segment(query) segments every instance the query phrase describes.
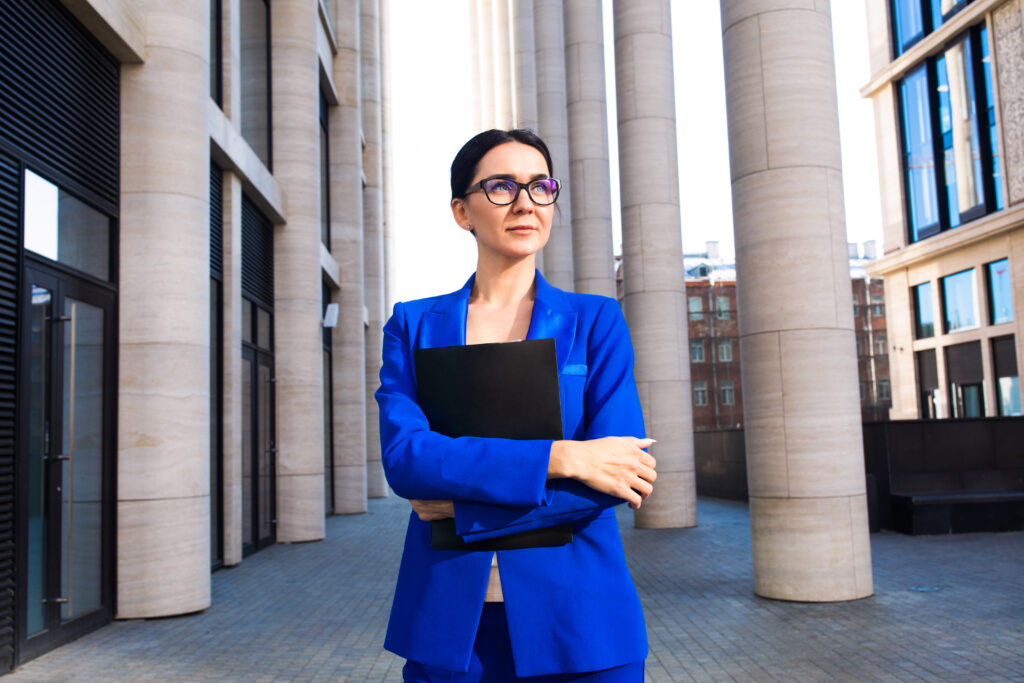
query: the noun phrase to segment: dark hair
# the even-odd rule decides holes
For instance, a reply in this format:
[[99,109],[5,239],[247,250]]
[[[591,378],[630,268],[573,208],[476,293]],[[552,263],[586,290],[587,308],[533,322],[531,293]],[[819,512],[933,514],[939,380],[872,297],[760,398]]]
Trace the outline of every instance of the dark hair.
[[540,137],[530,129],[513,129],[509,130],[491,129],[476,135],[463,145],[453,160],[451,167],[451,183],[452,199],[464,197],[471,181],[477,170],[478,164],[485,154],[495,147],[510,142],[518,142],[535,148],[542,154],[546,162],[549,176],[553,174],[552,160],[547,146]]

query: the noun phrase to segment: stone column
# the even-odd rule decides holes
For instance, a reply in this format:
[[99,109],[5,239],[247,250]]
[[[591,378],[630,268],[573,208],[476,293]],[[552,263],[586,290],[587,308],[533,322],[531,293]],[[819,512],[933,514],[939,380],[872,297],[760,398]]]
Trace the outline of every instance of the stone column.
[[223,317],[222,436],[223,477],[222,486],[223,530],[223,562],[227,567],[242,562],[244,540],[242,534],[243,527],[242,424],[242,285],[241,280],[242,246],[242,180],[232,171],[224,171],[223,176],[223,268],[222,313]]
[[366,362],[364,325],[362,144],[361,139],[359,0],[337,0],[335,25],[338,49],[332,65],[339,103],[330,110],[331,149],[330,153],[332,254],[339,266],[340,291],[332,298],[339,304],[339,319],[332,336],[334,367],[334,441],[335,445],[334,508],[337,513],[366,512],[366,495],[367,439],[378,439],[376,430],[367,433],[366,412]]
[[319,254],[321,240],[319,188],[319,96],[317,72],[316,34],[319,19],[316,5],[305,0],[275,0],[271,5],[272,31],[273,169],[286,200],[286,224],[274,228],[274,337],[277,455],[277,540],[283,542],[311,541],[324,538],[324,457],[322,342],[321,326],[322,276]]
[[392,135],[390,77],[390,2],[381,2],[379,27],[380,41],[380,64],[379,69],[381,76],[380,98],[381,102],[381,162],[382,170],[381,180],[382,208],[382,230],[384,245],[384,290],[385,314],[389,315],[395,303],[395,238],[391,195],[393,187],[393,161],[391,133]]
[[572,212],[572,248],[576,291],[616,297],[614,273],[610,189],[609,152],[608,144],[602,10],[602,0],[566,0],[564,7],[566,51],[567,116],[568,120],[570,169],[573,185],[571,196]]
[[494,69],[493,28],[492,16],[493,12],[492,0],[479,0],[476,4],[476,27],[480,74],[481,130],[495,127],[497,115],[495,109],[494,82],[493,78]]
[[493,65],[494,69],[491,86],[495,99],[495,123],[498,128],[507,129],[512,127],[514,118],[512,106],[513,102],[512,51],[510,36],[510,11],[509,0],[493,0],[491,43],[493,51]]
[[146,63],[121,66],[121,133],[120,292],[118,373],[117,496],[117,617],[122,618],[158,617],[199,611],[210,606],[210,535],[209,262],[203,257],[209,245],[209,152],[206,115],[209,92],[208,34],[209,4],[206,0],[184,0],[172,5],[158,0],[139,0],[144,30]]
[[482,90],[482,80],[483,68],[481,54],[480,14],[480,0],[468,0],[469,10],[469,23],[471,64],[469,68],[472,90],[471,96],[474,115],[474,131],[483,130],[484,118],[484,108]]
[[534,0],[534,37],[536,52],[536,73],[538,132],[548,146],[553,160],[554,176],[563,180],[564,186],[559,199],[559,211],[555,212],[549,241],[544,250],[543,262],[545,278],[555,286],[572,292],[574,286],[573,263],[571,180],[570,176],[565,71],[565,49],[562,4],[561,0]]
[[654,493],[635,515],[635,525],[647,528],[696,526],[696,502],[685,285],[680,228],[672,50],[669,0],[639,3],[614,0],[614,18],[618,133],[623,244],[623,305],[630,325],[636,356],[635,372],[648,434],[659,441],[650,451],[658,460],[658,478]]
[[364,293],[369,325],[365,335],[366,361],[366,419],[367,495],[374,498],[387,496],[387,487],[381,462],[378,408],[373,395],[379,385],[379,371],[381,366],[382,330],[385,319],[383,217],[382,191],[381,120],[381,87],[379,25],[379,0],[360,0],[360,11],[362,130],[365,143],[362,156],[365,185],[363,192],[364,268]]
[[519,128],[537,129],[538,124],[534,32],[533,0],[513,0],[513,22],[516,106],[514,125]]
[[818,602],[855,599],[872,594],[872,584],[857,374],[844,215],[831,25],[828,2],[805,3],[794,0],[721,0],[738,281],[739,320],[755,593],[775,599]]

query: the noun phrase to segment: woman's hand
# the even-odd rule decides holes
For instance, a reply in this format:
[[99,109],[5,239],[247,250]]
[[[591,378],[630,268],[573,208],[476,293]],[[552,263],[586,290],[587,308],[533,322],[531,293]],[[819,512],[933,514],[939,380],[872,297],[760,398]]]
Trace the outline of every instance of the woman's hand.
[[652,439],[640,439],[633,437],[606,437],[584,441],[556,441],[552,444],[548,472],[548,478],[573,478],[596,490],[626,500],[631,509],[637,510],[653,490],[653,483],[657,476],[655,470],[656,460],[642,449],[656,442]]
[[409,500],[414,511],[422,521],[434,521],[454,517],[454,510],[453,501],[449,500]]

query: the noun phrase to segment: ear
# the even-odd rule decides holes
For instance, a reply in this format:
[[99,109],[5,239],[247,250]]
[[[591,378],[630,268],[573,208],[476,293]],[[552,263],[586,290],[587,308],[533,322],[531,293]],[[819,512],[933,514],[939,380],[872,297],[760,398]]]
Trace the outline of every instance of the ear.
[[466,205],[465,199],[459,198],[455,198],[451,200],[451,208],[454,220],[462,229],[472,232],[472,228]]

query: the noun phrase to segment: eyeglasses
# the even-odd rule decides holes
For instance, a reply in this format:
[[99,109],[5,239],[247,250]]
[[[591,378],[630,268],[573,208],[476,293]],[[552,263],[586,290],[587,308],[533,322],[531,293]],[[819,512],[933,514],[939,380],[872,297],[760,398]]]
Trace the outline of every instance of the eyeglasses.
[[508,178],[487,178],[467,188],[466,195],[482,189],[489,202],[501,206],[513,204],[517,199],[521,190],[526,189],[529,197],[535,204],[544,206],[553,204],[557,200],[560,190],[560,180],[553,178],[546,178],[536,179],[526,183],[521,183]]

